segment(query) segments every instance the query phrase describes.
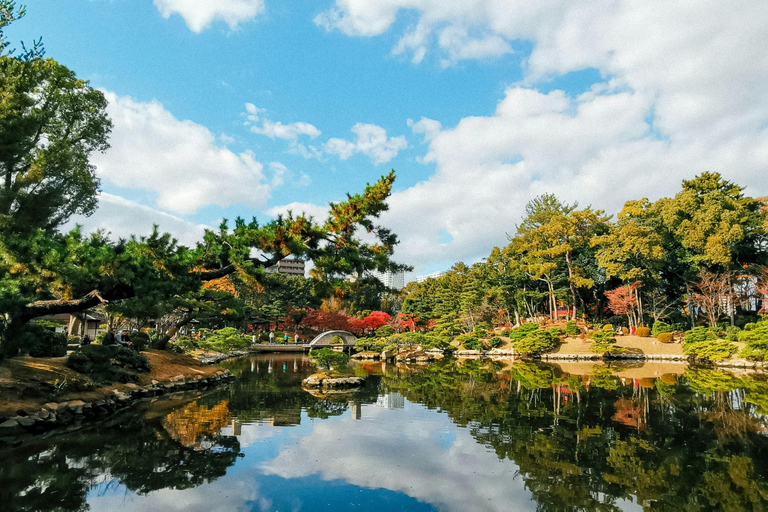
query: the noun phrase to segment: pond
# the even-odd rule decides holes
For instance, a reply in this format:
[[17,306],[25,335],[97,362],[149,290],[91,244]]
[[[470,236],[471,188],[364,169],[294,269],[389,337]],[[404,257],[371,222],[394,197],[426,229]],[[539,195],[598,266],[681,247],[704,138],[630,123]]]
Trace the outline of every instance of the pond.
[[202,394],[194,393],[143,403],[105,423],[13,448],[0,448],[0,509],[17,511],[72,510],[200,511],[429,510],[454,511],[569,510],[621,511],[642,510],[765,510],[768,506],[768,381],[765,376],[730,373],[678,365],[638,365],[613,368],[581,363],[555,365],[450,359],[424,366],[398,366],[390,364],[358,364],[349,370],[368,378],[364,387],[350,393],[323,395],[302,390],[300,381],[313,371],[305,356],[273,354],[241,358],[224,364],[238,379],[230,386]]

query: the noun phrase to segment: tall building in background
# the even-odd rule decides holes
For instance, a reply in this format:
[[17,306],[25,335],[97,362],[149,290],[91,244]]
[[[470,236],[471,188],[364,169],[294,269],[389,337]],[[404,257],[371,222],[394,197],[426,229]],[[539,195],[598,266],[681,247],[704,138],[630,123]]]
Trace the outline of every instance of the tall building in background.
[[429,274],[418,276],[417,275],[416,280],[419,284],[427,280],[428,279],[434,278],[438,278],[443,276],[447,273],[444,271],[440,271]]
[[388,271],[387,272],[371,271],[370,275],[377,278],[387,287],[399,290],[403,288],[405,284],[405,272],[403,271],[394,272]]
[[266,268],[266,273],[278,273],[287,275],[291,277],[296,277],[298,276],[305,277],[305,263],[303,260],[291,259],[284,259],[279,261],[276,265]]

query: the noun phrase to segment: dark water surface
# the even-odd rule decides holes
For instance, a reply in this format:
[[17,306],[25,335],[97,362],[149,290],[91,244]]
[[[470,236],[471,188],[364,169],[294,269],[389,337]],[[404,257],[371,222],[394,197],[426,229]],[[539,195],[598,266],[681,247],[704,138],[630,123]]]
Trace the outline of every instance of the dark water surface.
[[200,511],[256,510],[261,511],[447,510],[454,511],[575,510],[615,511],[624,510],[764,510],[768,508],[768,382],[766,378],[672,365],[629,367],[612,370],[587,364],[554,365],[448,360],[427,366],[357,365],[350,371],[369,377],[364,388],[351,393],[315,396],[302,389],[299,382],[312,371],[306,357],[274,354],[244,358],[225,364],[238,378],[229,388],[144,403],[102,425],[11,449],[0,447],[0,510],[21,511],[73,510]]

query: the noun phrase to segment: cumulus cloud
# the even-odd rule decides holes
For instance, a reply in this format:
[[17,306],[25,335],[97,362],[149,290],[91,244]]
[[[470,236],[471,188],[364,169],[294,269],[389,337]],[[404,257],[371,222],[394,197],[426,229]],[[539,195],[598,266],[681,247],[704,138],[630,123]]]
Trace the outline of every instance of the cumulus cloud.
[[[443,510],[467,511],[536,510],[536,505],[520,476],[516,476],[518,468],[512,461],[500,462],[493,451],[478,449],[477,442],[466,429],[456,427],[446,415],[438,415],[407,403],[406,408],[411,409],[408,422],[399,421],[400,411],[363,405],[362,415],[367,420],[363,426],[349,415],[316,423],[310,435],[303,437],[294,445],[283,448],[277,457],[264,466],[264,471],[286,478],[298,478],[318,474],[327,482],[340,479],[357,486],[376,489],[381,488],[398,491]],[[452,438],[449,445],[441,436],[447,434]],[[344,449],[339,451],[339,439],[344,439]]]
[[351,130],[356,136],[354,141],[337,138],[331,138],[324,145],[325,153],[338,155],[340,159],[345,160],[358,152],[371,158],[375,165],[388,162],[398,154],[400,150],[407,148],[408,144],[404,136],[394,137],[388,137],[385,129],[374,124],[356,123]]
[[253,103],[246,103],[246,118],[245,125],[249,127],[251,132],[267,136],[273,139],[278,138],[295,142],[302,135],[308,136],[312,140],[321,134],[320,130],[311,124],[304,122],[296,122],[287,124],[272,121],[264,115],[267,109],[258,108]]
[[106,153],[97,155],[92,159],[100,177],[120,187],[151,191],[157,194],[157,204],[161,209],[182,214],[190,214],[207,205],[227,206],[241,204],[258,208],[265,206],[271,190],[265,182],[262,164],[258,162],[252,152],[247,151],[237,154],[217,144],[216,136],[205,127],[189,120],[178,120],[157,101],[139,102],[129,97],[120,97],[110,92],[104,92],[109,102],[107,111],[114,125],[110,139],[111,147]]
[[[510,41],[529,40],[533,48],[524,66],[525,80],[506,90],[493,115],[464,118],[454,127],[443,127],[429,120],[409,123],[414,133],[423,134],[430,147],[423,159],[438,169],[430,179],[393,195],[390,211],[383,217],[403,238],[397,257],[416,266],[436,261],[475,260],[487,254],[492,245],[503,245],[523,214],[525,203],[540,193],[554,192],[566,200],[596,205],[614,214],[628,198],[656,198],[679,191],[680,181],[707,170],[721,171],[727,178],[748,186],[748,194],[765,195],[768,190],[763,174],[768,162],[768,90],[760,84],[768,82],[768,61],[763,52],[767,44],[768,9],[762,1],[754,0],[732,5],[712,0],[693,3],[639,2],[606,0],[586,3],[561,0],[521,3],[478,0],[435,2],[428,0],[336,0],[335,5],[316,19],[318,25],[353,36],[375,36],[390,29],[402,10],[416,16],[391,52],[399,54],[413,53],[413,61],[421,61],[427,51],[434,51],[442,61],[492,57],[510,51]],[[577,98],[558,90],[545,95],[535,88],[555,77],[589,68],[597,69],[605,79]],[[454,241],[440,246],[440,233],[450,233]]]
[[64,226],[64,230],[72,229],[77,224],[81,225],[84,232],[93,232],[97,230],[109,231],[111,239],[128,238],[132,235],[141,236],[148,236],[152,231],[153,225],[158,224],[160,232],[170,232],[182,245],[193,246],[202,240],[205,229],[209,229],[207,225],[195,224],[179,217],[166,213],[128,199],[101,191],[98,200],[98,209],[91,217],[75,216]]
[[200,33],[205,29],[215,20],[222,20],[232,29],[236,29],[241,23],[253,19],[264,10],[264,0],[259,0],[154,0],[154,4],[162,16],[167,19],[174,14],[180,14],[190,30],[196,33]]
[[286,215],[290,210],[295,215],[303,213],[313,217],[317,222],[323,222],[328,215],[329,207],[317,205],[311,203],[293,202],[288,204],[275,206],[266,211],[270,216],[275,217],[280,214]]
[[[402,236],[402,242],[397,251],[398,259],[417,266],[437,261],[474,261],[486,255],[492,246],[506,244],[507,234],[514,233],[524,213],[524,205],[535,196],[550,192],[569,202],[577,201],[616,213],[626,200],[643,197],[654,199],[678,191],[681,180],[707,170],[719,170],[729,179],[750,187],[747,192],[761,196],[768,192],[762,175],[768,162],[768,129],[745,133],[714,145],[702,140],[659,139],[654,134],[646,116],[652,103],[645,96],[626,91],[601,94],[588,93],[572,99],[559,90],[546,94],[530,89],[512,86],[491,116],[465,118],[455,127],[432,133],[425,162],[435,164],[437,171],[430,179],[395,194],[390,198],[390,211],[382,215],[382,221]],[[454,238],[447,244],[439,244],[441,232],[446,232]]]

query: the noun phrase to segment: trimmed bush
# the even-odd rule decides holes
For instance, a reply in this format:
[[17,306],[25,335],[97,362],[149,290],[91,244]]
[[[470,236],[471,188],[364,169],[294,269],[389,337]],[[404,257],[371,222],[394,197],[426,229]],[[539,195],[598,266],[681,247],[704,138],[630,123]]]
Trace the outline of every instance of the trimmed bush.
[[607,324],[602,327],[603,332],[604,331],[612,331],[614,330],[612,326],[613,325]]
[[481,341],[477,339],[473,339],[471,340],[463,343],[463,347],[467,350],[475,350],[480,351],[484,349],[484,347]]
[[330,341],[330,344],[333,345],[343,345],[344,343],[343,339],[339,336],[333,336]]
[[349,360],[349,356],[343,352],[337,352],[329,348],[324,348],[322,349],[310,351],[309,356],[321,369],[324,368],[330,370],[334,368],[338,369],[345,366]]
[[139,332],[134,334],[130,337],[131,342],[134,349],[140,352],[147,348],[150,344],[150,339],[149,335],[143,332]]
[[701,326],[685,332],[684,343],[697,343],[699,342],[717,340],[717,335],[713,331]]
[[95,345],[86,345],[69,355],[66,365],[76,371],[85,374],[95,381],[100,383],[121,382],[129,382],[138,380],[138,372],[148,372],[150,368],[148,359],[143,355],[132,350],[114,345],[109,346]]
[[665,322],[659,321],[655,321],[653,325],[651,330],[651,334],[656,338],[661,333],[668,333],[673,331],[673,327]]
[[640,337],[646,337],[650,336],[652,330],[647,327],[641,326],[642,327],[637,327],[636,331],[636,335]]
[[494,337],[489,340],[489,344],[491,348],[496,348],[500,347],[503,343],[503,340],[499,337]]
[[559,341],[559,339],[546,330],[538,329],[532,331],[521,340],[515,343],[514,347],[517,352],[523,354],[537,354],[549,351],[553,349]]
[[740,356],[747,359],[761,361],[768,359],[768,322],[761,322],[754,325],[751,329],[740,332],[738,336],[739,341],[743,342],[747,345],[742,351]]
[[754,330],[757,326],[757,323],[751,322],[744,325],[744,330],[746,331],[750,331]]
[[721,361],[729,358],[739,349],[727,340],[710,340],[684,344],[684,354],[692,356],[698,359],[702,359],[712,361]]
[[725,339],[729,341],[738,341],[741,330],[738,326],[728,326],[725,330]]
[[524,323],[519,328],[513,329],[510,333],[510,338],[515,342],[519,341],[526,337],[530,333],[539,329],[538,324],[534,323]]
[[566,336],[578,336],[581,332],[580,328],[578,326],[574,320],[571,320],[566,323],[565,332]]
[[659,341],[663,343],[670,343],[674,341],[674,337],[672,333],[668,332],[662,332],[657,335],[658,342]]
[[29,355],[33,357],[61,357],[66,355],[67,347],[67,337],[62,333],[57,333],[40,325],[33,323],[29,323],[25,328],[21,342],[21,347],[29,347]]
[[589,333],[588,337],[596,342],[594,343],[599,343],[603,344],[608,343],[615,343],[616,339],[612,330],[608,331],[604,330],[602,331],[594,331]]
[[379,337],[387,337],[392,335],[395,334],[394,330],[391,326],[387,325],[382,326],[376,330],[376,336]]

